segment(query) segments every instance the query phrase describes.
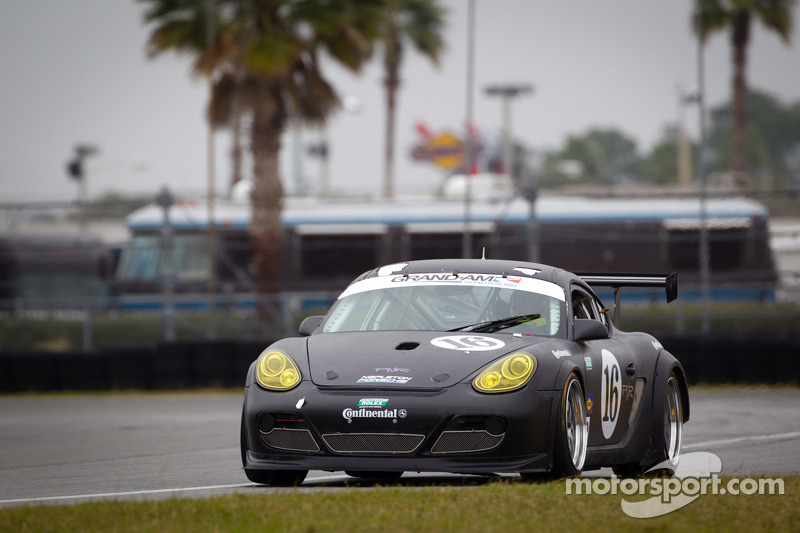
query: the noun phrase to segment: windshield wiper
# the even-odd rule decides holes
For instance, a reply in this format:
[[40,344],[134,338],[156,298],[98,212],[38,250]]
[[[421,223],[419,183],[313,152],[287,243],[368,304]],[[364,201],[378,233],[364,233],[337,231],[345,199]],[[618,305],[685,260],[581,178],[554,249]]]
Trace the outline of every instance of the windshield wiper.
[[529,314],[510,317],[463,326],[451,329],[446,331],[466,331],[490,333],[510,327],[535,320],[540,318],[542,315],[538,314]]

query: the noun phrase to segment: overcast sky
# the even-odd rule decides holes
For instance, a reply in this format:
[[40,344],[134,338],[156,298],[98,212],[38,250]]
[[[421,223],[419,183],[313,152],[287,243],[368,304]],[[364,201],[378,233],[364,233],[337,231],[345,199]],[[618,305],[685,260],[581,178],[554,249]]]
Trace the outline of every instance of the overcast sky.
[[[154,194],[164,184],[183,197],[205,195],[207,130],[203,120],[208,94],[207,82],[190,77],[190,58],[169,54],[148,61],[143,51],[150,29],[142,24],[143,6],[131,0],[0,0],[0,201],[73,200],[78,186],[67,178],[64,167],[77,143],[92,143],[100,148],[87,167],[89,197],[95,198],[109,191]],[[517,139],[539,152],[560,147],[568,134],[581,134],[591,127],[616,127],[634,138],[644,153],[678,115],[677,87],[695,87],[697,46],[689,25],[692,0],[476,0],[474,121],[489,139],[501,131],[501,102],[483,95],[482,88],[492,83],[525,82],[535,85],[535,93],[514,101],[512,128]],[[439,69],[410,51],[403,69],[397,121],[396,191],[400,194],[418,194],[437,189],[443,178],[442,172],[430,164],[412,161],[408,155],[419,138],[413,125],[422,120],[434,131],[462,132],[466,117],[467,37],[467,0],[444,0],[448,9],[447,50]],[[332,65],[326,70],[342,96],[357,98],[362,108],[358,114],[339,113],[329,122],[331,188],[348,194],[380,195],[383,172],[384,106],[381,71],[377,59],[357,77]],[[790,47],[757,25],[752,37],[748,75],[751,86],[769,92],[786,103],[800,101],[800,17],[795,13],[795,39]],[[730,48],[726,34],[712,37],[706,50],[706,97],[711,107],[730,100]],[[216,177],[220,194],[225,194],[230,177],[229,133],[217,133]],[[288,192],[294,188],[293,137],[285,137],[283,167]],[[302,170],[311,191],[320,176],[317,162],[304,156]],[[687,129],[696,135],[697,111],[687,108]],[[318,139],[316,130],[302,132],[303,145]]]

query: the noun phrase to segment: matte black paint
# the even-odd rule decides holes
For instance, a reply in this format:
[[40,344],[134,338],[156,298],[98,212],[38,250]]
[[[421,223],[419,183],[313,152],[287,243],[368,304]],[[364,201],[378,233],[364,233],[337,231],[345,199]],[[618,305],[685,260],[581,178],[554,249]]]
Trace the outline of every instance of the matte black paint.
[[[663,438],[665,383],[671,371],[677,374],[684,402],[684,422],[689,420],[689,402],[685,376],[681,363],[648,334],[623,332],[609,324],[609,338],[583,341],[528,336],[520,337],[502,333],[480,334],[502,340],[505,344],[500,350],[465,352],[438,348],[429,341],[449,333],[437,331],[395,331],[324,333],[317,327],[309,337],[283,339],[269,347],[290,354],[300,369],[303,381],[288,393],[263,390],[254,380],[254,365],[248,373],[243,410],[243,458],[245,469],[427,471],[466,473],[505,472],[545,472],[552,467],[551,456],[561,390],[571,372],[579,377],[586,393],[595,399],[590,425],[589,445],[585,469],[630,464],[646,465],[659,459],[664,447]],[[497,417],[504,422],[505,433],[499,446],[489,451],[444,455],[429,452],[441,432],[456,417],[465,415]],[[525,276],[514,267],[539,270],[534,276],[562,285],[569,297],[569,287],[577,285],[593,295],[592,290],[574,274],[545,265],[499,260],[439,260],[410,262],[403,273],[464,272]],[[328,451],[320,435],[327,433],[358,433],[362,432],[423,434],[426,438],[414,452],[406,454],[345,454]],[[520,390],[499,394],[480,394],[470,382],[495,359],[522,350],[536,357],[539,366],[530,382]],[[608,439],[603,436],[599,414],[603,349],[612,352],[620,368],[622,385],[634,388],[637,378],[644,381],[638,413],[630,420],[633,396],[621,397],[616,427]],[[262,413],[291,413],[301,418],[320,448],[320,452],[290,452],[270,448],[261,441],[255,423]],[[387,408],[405,409],[407,416],[394,418],[353,418],[349,423],[342,414],[345,409],[356,409],[361,398],[388,399]],[[375,374],[403,375],[412,378],[406,383],[358,383],[360,377]],[[378,275],[376,269],[360,275],[358,280]],[[586,357],[593,363],[587,369]],[[571,319],[568,334],[572,338]]]

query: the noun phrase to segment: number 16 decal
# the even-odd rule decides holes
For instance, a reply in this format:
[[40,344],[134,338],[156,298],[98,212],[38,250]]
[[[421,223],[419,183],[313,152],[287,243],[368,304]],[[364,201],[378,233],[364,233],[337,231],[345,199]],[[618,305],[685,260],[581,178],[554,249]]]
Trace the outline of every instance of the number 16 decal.
[[621,380],[620,367],[615,357],[610,351],[603,349],[601,353],[602,357],[602,372],[601,377],[602,381],[601,394],[601,419],[603,434],[606,439],[610,439],[614,431],[619,413],[620,407]]
[[431,344],[438,347],[452,350],[469,351],[487,351],[499,349],[506,345],[504,342],[496,338],[474,335],[450,335],[452,336],[439,337],[431,340]]

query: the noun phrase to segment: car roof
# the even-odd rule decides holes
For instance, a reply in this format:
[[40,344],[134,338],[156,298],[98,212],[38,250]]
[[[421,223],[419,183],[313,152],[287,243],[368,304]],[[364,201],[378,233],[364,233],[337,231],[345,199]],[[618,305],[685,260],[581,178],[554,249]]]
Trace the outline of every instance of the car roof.
[[549,281],[565,287],[573,280],[579,279],[575,274],[549,265],[524,261],[488,259],[432,259],[430,260],[418,260],[398,263],[396,269],[388,269],[384,267],[376,268],[361,275],[355,281],[391,273],[414,274],[446,272],[451,272],[485,274],[494,274],[503,276],[528,277]]

